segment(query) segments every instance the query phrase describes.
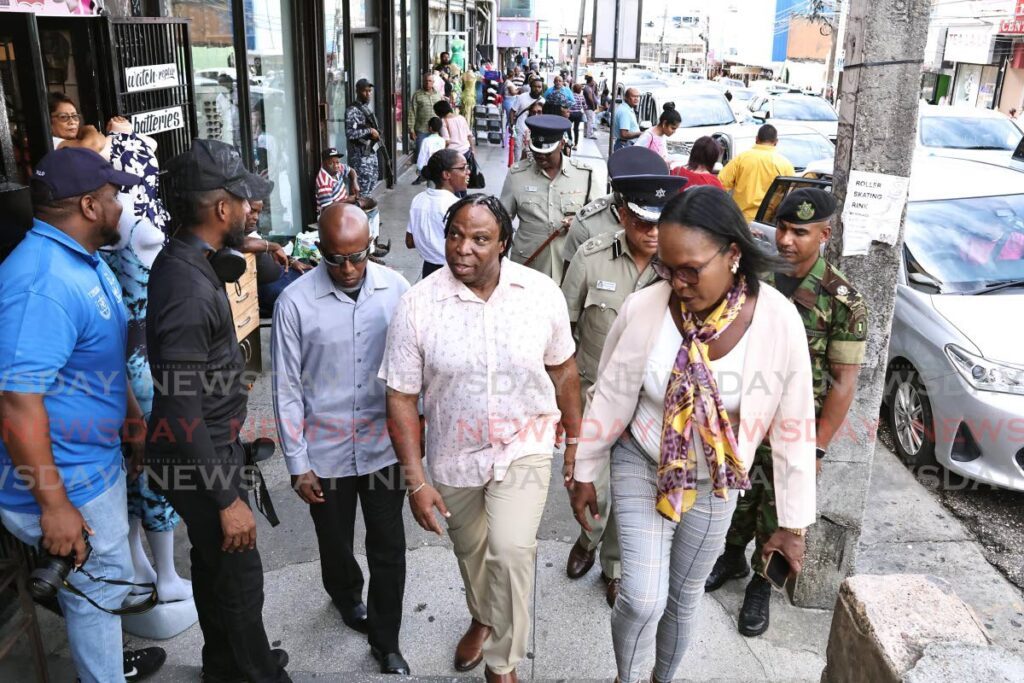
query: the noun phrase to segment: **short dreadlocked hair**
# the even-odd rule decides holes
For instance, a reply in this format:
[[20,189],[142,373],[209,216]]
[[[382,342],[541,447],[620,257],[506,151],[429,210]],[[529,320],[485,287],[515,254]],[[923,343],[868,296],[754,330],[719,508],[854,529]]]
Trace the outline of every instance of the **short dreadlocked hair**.
[[511,248],[513,235],[513,229],[512,220],[508,213],[496,196],[479,193],[467,195],[450,206],[444,217],[444,236],[448,237],[453,222],[459,211],[466,207],[473,206],[481,206],[487,209],[495,219],[499,227],[499,239],[505,244],[500,257],[505,257]]

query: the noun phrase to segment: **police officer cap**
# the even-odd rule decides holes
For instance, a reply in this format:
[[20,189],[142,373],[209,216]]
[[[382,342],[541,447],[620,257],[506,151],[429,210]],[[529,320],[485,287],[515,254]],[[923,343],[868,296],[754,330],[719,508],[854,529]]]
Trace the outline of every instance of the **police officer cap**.
[[778,220],[782,220],[794,225],[814,223],[829,220],[836,210],[836,202],[831,193],[817,188],[801,188],[791,192],[779,205],[776,216]]
[[569,120],[561,116],[540,114],[526,118],[526,125],[530,130],[530,148],[534,153],[546,154],[555,150],[562,142],[566,133],[570,130],[571,124]]
[[645,147],[629,146],[616,151],[610,156],[608,163],[608,172],[613,184],[613,189],[618,190],[615,186],[615,179],[621,176],[654,175],[669,175],[669,168],[666,162],[657,152]]

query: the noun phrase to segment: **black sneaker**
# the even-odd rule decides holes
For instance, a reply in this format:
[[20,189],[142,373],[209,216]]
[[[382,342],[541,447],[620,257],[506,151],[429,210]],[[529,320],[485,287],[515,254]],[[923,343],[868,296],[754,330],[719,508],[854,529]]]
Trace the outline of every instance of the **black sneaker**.
[[124,672],[124,677],[127,683],[131,683],[144,680],[160,669],[166,660],[166,651],[159,647],[150,647],[137,650],[127,650],[123,652]]
[[749,637],[759,636],[768,629],[770,618],[770,603],[772,588],[768,581],[760,575],[755,574],[746,588],[744,600],[738,616],[738,631],[743,635]]
[[741,547],[726,545],[723,553],[717,560],[705,583],[705,592],[713,592],[730,580],[746,577],[751,572],[745,556],[745,547]]

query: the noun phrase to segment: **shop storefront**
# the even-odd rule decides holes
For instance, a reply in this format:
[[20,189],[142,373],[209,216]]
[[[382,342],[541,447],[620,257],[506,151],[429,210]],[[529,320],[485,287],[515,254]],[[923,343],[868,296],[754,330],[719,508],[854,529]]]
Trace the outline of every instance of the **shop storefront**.
[[[273,180],[276,186],[261,218],[260,232],[290,236],[314,221],[313,184],[323,150],[331,145],[346,153],[345,110],[355,97],[354,84],[363,77],[375,84],[373,107],[382,131],[381,181],[390,186],[412,161],[403,112],[432,51],[426,18],[428,0],[160,0],[106,4],[104,13],[85,2],[71,15],[64,1],[40,0],[31,11],[12,11],[0,5],[0,99],[0,173],[16,182],[26,182],[34,164],[52,148],[51,121],[46,100],[50,92],[64,93],[75,102],[84,123],[102,127],[112,115],[125,115],[157,140],[161,161],[186,148],[193,137],[218,139],[236,146],[253,170]],[[461,16],[473,26],[475,7],[472,2],[460,2]],[[124,5],[123,16],[110,15],[114,5]]]

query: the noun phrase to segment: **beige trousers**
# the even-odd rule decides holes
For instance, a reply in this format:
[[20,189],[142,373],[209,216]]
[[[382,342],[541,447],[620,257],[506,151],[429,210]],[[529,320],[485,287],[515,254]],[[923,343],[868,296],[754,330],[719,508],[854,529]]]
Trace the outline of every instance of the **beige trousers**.
[[493,673],[501,674],[510,673],[527,654],[530,629],[530,602],[534,583],[537,534],[545,504],[551,475],[551,454],[539,454],[520,458],[512,463],[501,482],[491,481],[480,487],[464,487],[436,486],[451,515],[446,521],[464,583],[469,611],[474,619],[493,628],[482,650],[484,661]]

